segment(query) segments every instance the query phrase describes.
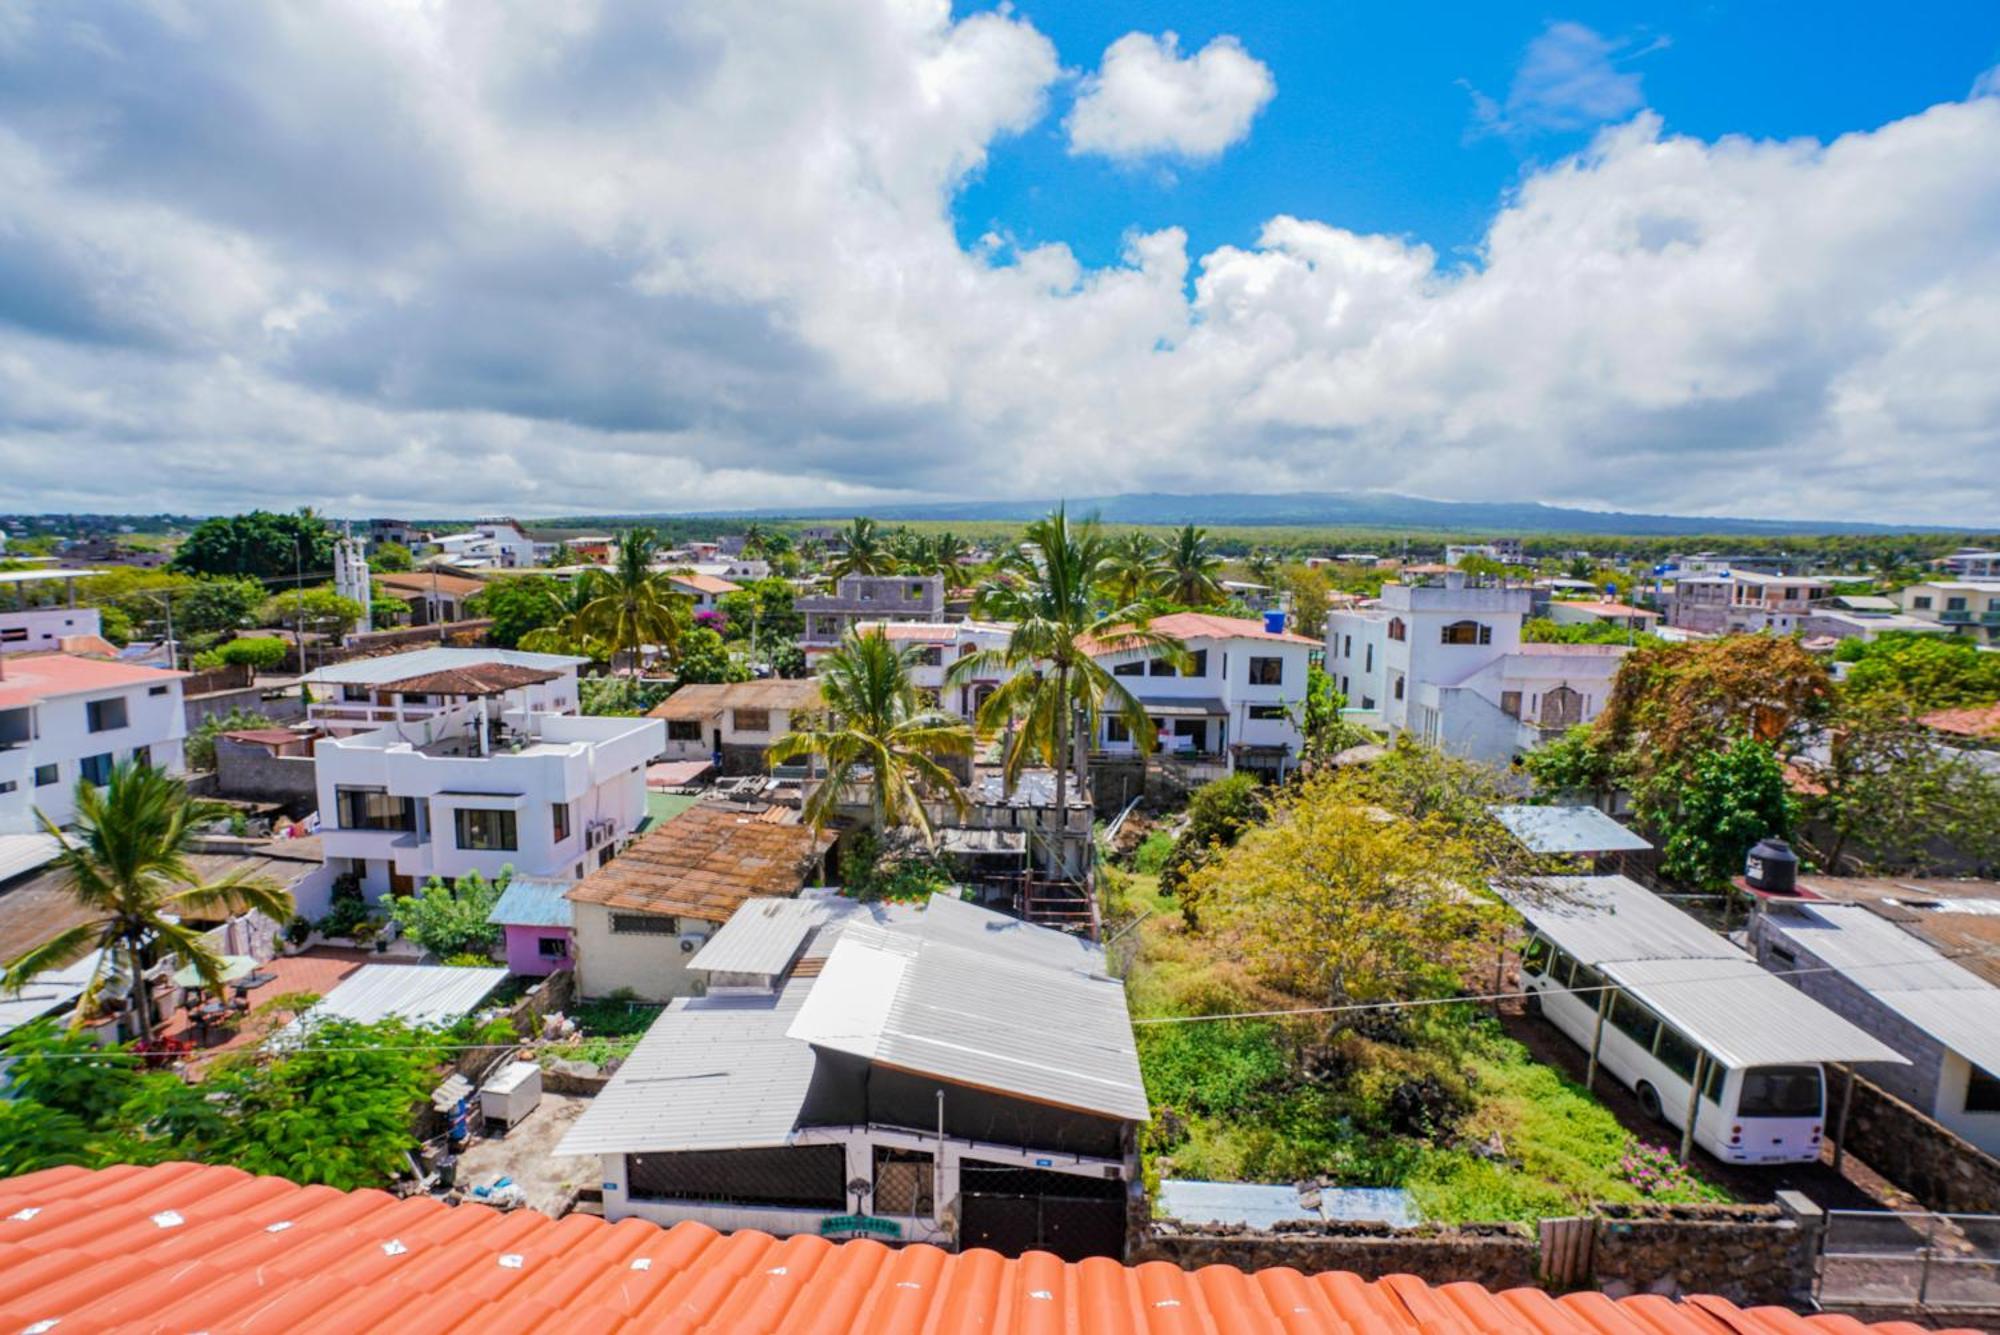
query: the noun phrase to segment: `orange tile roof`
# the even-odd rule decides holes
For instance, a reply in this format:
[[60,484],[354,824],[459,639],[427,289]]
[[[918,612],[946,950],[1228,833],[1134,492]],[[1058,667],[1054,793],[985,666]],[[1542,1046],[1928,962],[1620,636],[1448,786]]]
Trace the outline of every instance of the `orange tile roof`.
[[1931,729],[1956,735],[1978,738],[2000,739],[2000,701],[1988,706],[1942,710],[1925,715],[1921,721]]
[[1637,616],[1658,619],[1659,613],[1614,601],[1560,600],[1551,605],[1582,610],[1599,615],[1622,616]]
[[1221,1264],[1190,1273],[1162,1261],[1128,1267],[1107,1259],[1066,1264],[1043,1252],[1009,1260],[983,1248],[953,1255],[923,1244],[895,1250],[868,1239],[837,1244],[811,1235],[779,1240],[751,1230],[725,1236],[705,1226],[546,1215],[298,1184],[223,1167],[173,1163],[151,1167],[57,1168],[0,1182],[0,1329],[270,1332],[309,1335],[385,1330],[458,1333],[670,1331],[707,1332],[1029,1332],[1149,1335],[1188,1331],[1276,1332],[1575,1335],[1628,1331],[1659,1335],[1834,1335],[1843,1332],[1919,1335],[1918,1326],[1739,1307],[1711,1296],[1678,1303],[1651,1294],[1616,1300],[1590,1291],[1557,1298],[1530,1288],[1495,1294],[1470,1282],[1434,1287],[1405,1274],[1368,1282],[1348,1273],[1275,1269],[1249,1274]]
[[[1260,619],[1235,618],[1200,612],[1180,612],[1152,618],[1147,624],[1146,629],[1186,641],[1203,638],[1244,638],[1309,645],[1318,648],[1321,642],[1291,632],[1271,633]],[[1121,647],[1116,629],[1101,639],[1089,643],[1087,649],[1092,655],[1116,651]]]
[[725,578],[699,573],[681,573],[669,572],[668,579],[675,585],[692,589],[699,593],[721,595],[741,591],[742,586]]
[[435,593],[460,599],[469,597],[482,591],[486,586],[484,581],[475,578],[439,573],[434,575],[428,572],[396,572],[374,574],[372,578],[394,596],[403,599]]
[[18,707],[50,698],[142,684],[154,684],[186,677],[188,673],[100,659],[56,653],[32,654],[9,655],[0,676],[0,708]]
[[799,825],[776,825],[758,820],[756,814],[722,806],[696,805],[641,835],[627,849],[566,892],[572,902],[724,922],[751,896],[795,896],[810,878],[813,864],[832,846],[836,836]]

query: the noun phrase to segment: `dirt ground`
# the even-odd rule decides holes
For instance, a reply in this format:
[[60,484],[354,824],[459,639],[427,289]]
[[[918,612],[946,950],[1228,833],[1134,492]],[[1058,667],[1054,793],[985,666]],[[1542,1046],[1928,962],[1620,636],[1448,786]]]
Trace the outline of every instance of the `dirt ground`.
[[588,1097],[545,1093],[537,1109],[503,1136],[482,1137],[472,1142],[460,1157],[457,1174],[458,1185],[467,1201],[479,1201],[472,1188],[492,1185],[503,1177],[510,1178],[526,1192],[528,1207],[558,1217],[580,1187],[595,1186],[598,1169],[597,1156],[557,1157],[554,1152],[556,1144],[591,1101]]
[[[1850,1154],[1845,1156],[1839,1174],[1833,1170],[1830,1139],[1818,1164],[1754,1166],[1724,1164],[1697,1148],[1690,1165],[1699,1176],[1720,1186],[1745,1203],[1767,1203],[1781,1190],[1798,1190],[1825,1209],[1921,1209],[1917,1202]],[[1587,1052],[1546,1021],[1526,1015],[1517,999],[1502,1004],[1500,1021],[1508,1034],[1524,1044],[1537,1060],[1558,1069],[1580,1083],[1587,1071]],[[1630,1131],[1658,1144],[1670,1134],[1676,1147],[1679,1135],[1645,1115],[1634,1095],[1615,1079],[1600,1071],[1593,1094]]]

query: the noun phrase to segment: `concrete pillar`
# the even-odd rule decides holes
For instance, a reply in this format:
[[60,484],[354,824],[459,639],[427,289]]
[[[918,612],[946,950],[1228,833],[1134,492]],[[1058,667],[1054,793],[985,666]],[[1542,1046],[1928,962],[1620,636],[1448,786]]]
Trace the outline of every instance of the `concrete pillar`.
[[1793,1245],[1790,1266],[1790,1291],[1794,1296],[1803,1297],[1812,1293],[1817,1267],[1817,1260],[1822,1246],[1827,1219],[1824,1210],[1803,1193],[1795,1190],[1781,1190],[1775,1194],[1774,1202],[1797,1227],[1798,1233]]

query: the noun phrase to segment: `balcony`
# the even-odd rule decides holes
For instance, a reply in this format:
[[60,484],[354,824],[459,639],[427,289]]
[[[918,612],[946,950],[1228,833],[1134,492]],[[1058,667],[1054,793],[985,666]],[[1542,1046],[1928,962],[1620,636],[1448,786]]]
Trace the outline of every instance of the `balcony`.
[[1968,610],[1961,609],[1943,611],[1939,613],[1939,619],[1941,623],[1949,625],[1968,625],[1973,623],[1974,614]]
[[1981,624],[1989,626],[2000,626],[2000,607],[1991,607],[1979,615]]

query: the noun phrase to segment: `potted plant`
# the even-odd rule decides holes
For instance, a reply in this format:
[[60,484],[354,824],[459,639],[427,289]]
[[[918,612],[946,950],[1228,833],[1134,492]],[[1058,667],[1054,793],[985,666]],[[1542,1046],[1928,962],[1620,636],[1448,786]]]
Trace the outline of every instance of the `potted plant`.
[[289,954],[297,954],[305,948],[314,930],[313,923],[304,916],[294,916],[280,934],[280,940]]

